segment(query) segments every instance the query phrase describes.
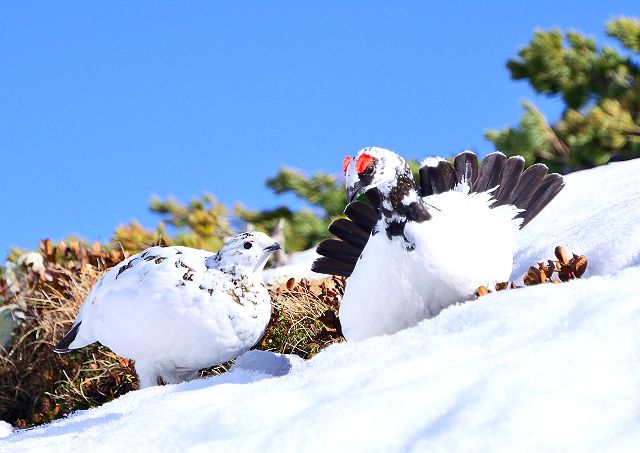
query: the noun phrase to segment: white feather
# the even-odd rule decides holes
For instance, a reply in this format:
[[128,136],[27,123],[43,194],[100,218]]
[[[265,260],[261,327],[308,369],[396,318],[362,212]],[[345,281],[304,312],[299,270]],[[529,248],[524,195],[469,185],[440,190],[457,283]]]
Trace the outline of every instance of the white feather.
[[415,324],[423,319],[432,317],[451,304],[469,299],[480,285],[507,280],[511,272],[515,234],[521,221],[512,219],[519,211],[511,205],[490,209],[490,194],[451,191],[423,198],[431,207],[432,219],[422,223],[408,222],[405,231],[407,238],[415,242],[415,251],[406,251],[401,236],[389,240],[384,231],[371,236],[347,284],[340,308],[340,318],[344,335],[349,340],[358,340],[381,334],[390,334]]
[[[76,349],[98,341],[119,355],[135,360],[141,386],[155,385],[158,377],[170,384],[194,377],[198,370],[236,357],[250,348],[260,339],[269,320],[271,311],[270,298],[262,280],[262,268],[271,250],[263,250],[275,243],[263,233],[245,233],[230,240],[216,256],[207,251],[184,247],[153,247],[129,258],[107,272],[95,285],[82,306],[74,325],[81,323],[76,337],[68,348]],[[253,248],[247,251],[241,245],[248,240],[253,242]]]
[[447,160],[443,158],[438,156],[428,156],[421,161],[420,166],[421,168],[425,166],[433,167],[437,167],[437,165],[442,161],[443,161]]

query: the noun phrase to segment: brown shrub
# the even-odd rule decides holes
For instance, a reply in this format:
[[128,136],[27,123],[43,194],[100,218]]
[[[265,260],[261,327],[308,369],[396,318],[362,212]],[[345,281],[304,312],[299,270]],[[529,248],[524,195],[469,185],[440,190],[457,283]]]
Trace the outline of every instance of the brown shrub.
[[72,271],[57,264],[48,263],[45,274],[34,279],[36,283],[27,294],[18,295],[24,316],[24,320],[12,345],[0,358],[0,418],[22,428],[52,420],[77,409],[83,409],[103,403],[135,387],[136,378],[131,364],[128,360],[120,358],[106,348],[98,345],[92,345],[71,354],[59,356],[53,352],[53,346],[67,331],[74,319],[80,305],[102,272],[85,262]]
[[270,322],[262,339],[256,347],[260,349],[289,354],[296,354],[303,358],[309,358],[332,343],[344,341],[338,319],[339,299],[344,291],[345,278],[335,276],[327,279],[310,281],[306,279],[296,280],[291,278],[283,285],[270,289],[273,306],[273,310]]

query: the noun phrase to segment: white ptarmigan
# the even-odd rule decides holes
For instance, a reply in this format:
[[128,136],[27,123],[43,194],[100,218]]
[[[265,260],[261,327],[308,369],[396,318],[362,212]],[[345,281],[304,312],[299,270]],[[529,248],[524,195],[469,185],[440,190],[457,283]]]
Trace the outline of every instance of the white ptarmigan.
[[60,353],[83,347],[98,341],[120,355],[134,360],[141,388],[157,385],[159,378],[165,383],[176,383],[192,379],[197,375],[198,370],[233,359],[249,349],[262,337],[270,318],[271,301],[262,279],[262,271],[270,254],[281,246],[262,232],[250,232],[237,235],[228,240],[217,253],[180,246],[152,247],[127,259],[111,269],[98,280],[85,300],[71,329],[53,350]]
[[[508,280],[512,270],[512,260],[516,231],[530,221],[557,195],[564,185],[561,175],[547,173],[547,167],[541,164],[534,165],[523,172],[524,159],[518,156],[509,158],[498,152],[486,156],[478,170],[478,156],[468,151],[457,156],[453,165],[444,159],[428,157],[420,170],[420,184],[416,185],[408,164],[397,154],[381,148],[367,148],[360,151],[354,160],[348,155],[344,162],[348,206],[345,211],[349,219],[338,219],[328,227],[339,239],[328,239],[319,244],[318,252],[321,256],[312,266],[316,272],[349,276],[338,314],[346,340],[358,340],[377,335],[393,333],[436,315],[447,306],[470,299],[478,287]],[[365,192],[372,206],[354,200]]]

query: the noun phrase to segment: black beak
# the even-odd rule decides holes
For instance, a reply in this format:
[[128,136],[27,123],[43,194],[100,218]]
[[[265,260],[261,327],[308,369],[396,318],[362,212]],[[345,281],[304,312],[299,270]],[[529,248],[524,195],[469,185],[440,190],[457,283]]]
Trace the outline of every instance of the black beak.
[[352,187],[348,187],[346,190],[346,195],[347,203],[350,203],[356,199],[363,193],[363,189],[361,184],[357,181]]
[[281,247],[277,242],[272,245],[265,248],[263,250],[271,252],[278,250],[281,250]]

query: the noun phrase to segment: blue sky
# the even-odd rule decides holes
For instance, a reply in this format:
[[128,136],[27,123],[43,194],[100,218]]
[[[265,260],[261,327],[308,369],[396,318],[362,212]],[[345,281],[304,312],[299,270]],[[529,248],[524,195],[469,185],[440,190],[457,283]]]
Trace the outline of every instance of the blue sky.
[[36,248],[40,238],[61,239],[72,233],[106,242],[116,225],[136,219],[151,228],[160,219],[148,211],[149,197],[174,195],[183,201],[209,191],[229,206],[237,202],[253,208],[273,207],[293,199],[273,196],[263,184],[285,164],[309,172],[321,171],[339,174],[343,155],[371,145],[387,147],[409,158],[433,154],[450,155],[467,148],[483,154],[494,150],[483,138],[483,130],[515,124],[522,114],[520,101],[532,98],[551,119],[559,113],[558,101],[535,97],[526,82],[512,81],[504,64],[530,39],[535,28],[577,28],[603,42],[605,20],[618,14],[635,15],[634,2],[561,2],[545,1],[528,2],[376,2],[325,1],[321,2],[0,2],[0,179],[2,183],[3,217],[0,226],[0,258],[13,246]]

